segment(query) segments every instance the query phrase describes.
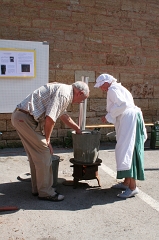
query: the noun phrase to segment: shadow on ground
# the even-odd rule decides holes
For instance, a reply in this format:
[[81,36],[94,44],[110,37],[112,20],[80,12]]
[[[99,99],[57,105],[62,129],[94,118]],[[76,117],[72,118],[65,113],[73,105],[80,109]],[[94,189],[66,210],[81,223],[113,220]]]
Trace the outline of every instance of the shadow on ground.
[[[102,189],[99,187],[90,187],[87,183],[79,182],[77,188],[75,189],[71,186],[64,186],[63,184],[59,184],[57,189],[60,193],[65,195],[64,201],[58,202],[41,201],[36,197],[31,194],[31,182],[12,182],[8,183],[4,183],[0,185],[0,197],[1,207],[6,206],[15,206],[19,209],[28,210],[63,210],[74,211],[92,208],[92,206],[97,205],[104,205],[113,203],[117,201],[123,200],[116,196],[120,190],[112,189],[113,188]],[[7,214],[11,212],[6,211],[5,212],[1,212],[1,214]]]

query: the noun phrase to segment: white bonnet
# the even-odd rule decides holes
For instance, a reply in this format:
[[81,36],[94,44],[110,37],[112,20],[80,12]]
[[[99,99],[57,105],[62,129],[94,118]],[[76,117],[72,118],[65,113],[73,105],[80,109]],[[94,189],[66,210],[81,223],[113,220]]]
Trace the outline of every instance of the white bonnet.
[[103,74],[102,74],[99,76],[98,77],[96,80],[96,85],[95,83],[94,87],[98,88],[104,84],[106,82],[108,82],[110,84],[113,82],[117,82],[117,79],[116,79],[111,75],[105,73]]

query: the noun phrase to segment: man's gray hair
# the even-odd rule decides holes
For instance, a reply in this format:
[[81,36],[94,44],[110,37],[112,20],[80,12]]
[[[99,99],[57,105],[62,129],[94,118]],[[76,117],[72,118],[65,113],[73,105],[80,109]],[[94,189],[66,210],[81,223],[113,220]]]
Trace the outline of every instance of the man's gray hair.
[[89,92],[90,92],[88,85],[84,82],[80,81],[76,81],[76,82],[72,84],[72,86],[77,88],[78,89],[83,92],[83,93],[87,98],[89,96]]

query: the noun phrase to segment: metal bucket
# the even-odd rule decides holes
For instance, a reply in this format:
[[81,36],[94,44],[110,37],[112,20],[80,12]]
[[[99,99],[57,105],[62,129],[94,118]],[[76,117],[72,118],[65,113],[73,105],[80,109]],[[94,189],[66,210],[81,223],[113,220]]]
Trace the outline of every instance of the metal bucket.
[[76,134],[76,133],[74,130],[72,133],[73,145],[74,157],[74,161],[81,163],[91,164],[95,162],[98,158],[99,149],[100,145],[100,141],[101,135],[99,131],[89,131],[86,130],[82,131],[82,134]]
[[56,155],[52,155],[51,158],[52,162],[52,166],[53,178],[53,186],[51,187],[56,187],[58,183],[58,171],[59,165],[60,157]]

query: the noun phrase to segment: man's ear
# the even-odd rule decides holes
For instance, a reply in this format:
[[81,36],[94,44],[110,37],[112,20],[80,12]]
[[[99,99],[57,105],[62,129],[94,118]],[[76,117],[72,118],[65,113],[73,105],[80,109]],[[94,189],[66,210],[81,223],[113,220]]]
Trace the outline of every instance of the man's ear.
[[84,94],[83,91],[79,91],[79,94],[80,96]]

